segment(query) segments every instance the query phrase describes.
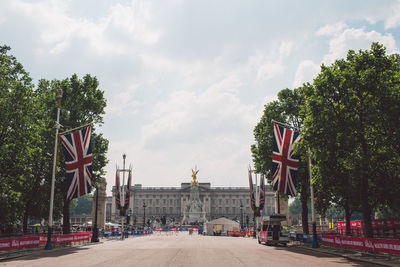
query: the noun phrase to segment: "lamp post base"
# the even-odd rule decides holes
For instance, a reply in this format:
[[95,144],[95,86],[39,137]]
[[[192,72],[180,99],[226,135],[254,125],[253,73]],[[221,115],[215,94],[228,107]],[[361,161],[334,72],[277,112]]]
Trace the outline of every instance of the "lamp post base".
[[52,227],[49,226],[48,229],[47,242],[45,246],[45,250],[52,250],[53,246],[52,248],[51,238],[52,232]]
[[91,240],[92,244],[94,242],[99,242],[98,233],[98,229],[96,225],[93,229],[93,234]]
[[312,244],[312,248],[318,248],[319,246],[317,237],[316,228],[316,222],[314,221],[312,225],[313,232],[312,236],[313,234]]

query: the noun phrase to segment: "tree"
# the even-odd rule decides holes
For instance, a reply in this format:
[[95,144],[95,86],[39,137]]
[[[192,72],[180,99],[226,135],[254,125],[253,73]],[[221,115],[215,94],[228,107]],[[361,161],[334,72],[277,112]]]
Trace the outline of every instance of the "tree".
[[[321,72],[316,78],[313,85],[306,92],[304,141],[311,147],[313,158],[319,165],[318,171],[323,179],[327,181],[322,188],[328,190],[339,179],[339,184],[333,192],[340,192],[340,186],[345,193],[342,198],[353,203],[356,195],[363,215],[365,236],[372,237],[371,215],[374,207],[382,203],[391,204],[391,200],[397,199],[400,192],[397,185],[400,180],[400,145],[398,141],[400,137],[400,89],[399,54],[387,55],[384,47],[377,43],[373,43],[370,50],[355,52],[350,49],[346,58],[335,61],[331,66],[321,66]],[[350,184],[340,184],[347,179]],[[332,166],[328,166],[327,162],[333,162]],[[341,175],[344,180],[337,176]],[[332,171],[335,175],[330,175]]]
[[35,176],[37,164],[37,159],[41,156],[42,152],[41,146],[43,140],[39,134],[44,125],[40,119],[40,104],[35,98],[32,81],[28,74],[14,56],[7,54],[11,47],[5,46],[0,46],[0,164],[0,231],[12,231],[13,226],[23,217],[24,229],[26,231],[28,216],[33,213],[40,214],[40,205],[33,207],[36,203],[40,202],[42,189],[41,178]]
[[[278,101],[274,101],[265,105],[264,113],[259,122],[254,128],[255,144],[251,146],[254,165],[257,172],[265,174],[270,183],[272,180],[272,172],[273,134],[273,125],[272,120],[274,120],[289,124],[299,129],[302,127],[303,116],[300,113],[301,107],[304,103],[304,88],[300,87],[293,90],[287,89],[281,90],[278,94]],[[307,204],[309,197],[309,183],[306,160],[301,160],[300,162],[296,187],[300,196],[302,207],[302,218],[303,232],[309,234],[308,221],[308,209]],[[301,158],[306,159],[304,150],[300,152]]]
[[[63,80],[54,80],[50,82],[46,80],[39,81],[38,92],[42,95],[46,95],[59,89],[63,89],[63,95],[61,107],[60,124],[64,126],[64,130],[78,127],[89,123],[98,124],[102,124],[105,111],[106,101],[104,98],[104,92],[98,89],[99,84],[97,78],[93,77],[88,74],[81,79],[75,74],[71,77]],[[70,233],[69,214],[69,207],[70,201],[66,201],[66,194],[67,186],[65,176],[65,163],[61,155],[57,176],[57,182],[55,194],[55,205],[58,211],[61,205],[63,208],[63,233]],[[104,168],[107,163],[106,154],[108,147],[108,142],[101,134],[97,134],[93,126],[92,131],[93,161],[92,165],[93,173],[93,182],[96,184],[100,177],[105,175]],[[46,103],[48,110],[54,110],[55,106],[53,100]]]
[[91,194],[87,194],[83,196],[82,197],[76,198],[70,201],[70,212],[72,215],[76,215],[91,214],[92,210],[93,197]]

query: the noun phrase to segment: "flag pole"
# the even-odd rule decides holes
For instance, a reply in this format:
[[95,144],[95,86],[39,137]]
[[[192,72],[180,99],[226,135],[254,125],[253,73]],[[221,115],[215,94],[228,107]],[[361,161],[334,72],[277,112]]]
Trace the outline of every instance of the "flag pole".
[[315,213],[314,204],[314,193],[312,179],[312,173],[311,156],[311,152],[309,147],[308,149],[308,161],[309,169],[310,187],[311,202],[312,216],[312,227],[313,237],[312,246],[313,248],[317,248],[319,247],[317,238],[316,227]]
[[61,101],[63,93],[62,89],[58,89],[56,93],[57,99],[57,115],[55,127],[56,129],[55,140],[54,153],[53,164],[52,175],[51,184],[50,203],[49,214],[48,229],[47,242],[45,248],[47,250],[51,250],[52,248],[51,239],[53,224],[53,213],[54,197],[55,177],[57,157],[58,135],[58,134],[60,127],[59,121],[61,105]]
[[73,128],[74,129],[70,129],[60,133],[60,135],[62,135],[69,132],[79,129],[83,128],[90,125],[93,125],[93,122],[91,122],[86,124]]

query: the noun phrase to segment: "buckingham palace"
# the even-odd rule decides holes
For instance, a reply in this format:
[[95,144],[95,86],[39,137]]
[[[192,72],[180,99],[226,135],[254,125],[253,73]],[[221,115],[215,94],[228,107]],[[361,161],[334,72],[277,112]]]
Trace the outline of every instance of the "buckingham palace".
[[[183,219],[184,209],[189,200],[190,190],[190,183],[181,183],[181,187],[144,187],[140,184],[135,184],[131,190],[131,200],[129,206],[131,217],[130,224],[142,223],[145,215],[146,221],[150,218],[154,219],[158,219],[165,216],[169,221],[179,222]],[[253,215],[250,204],[250,195],[248,187],[212,187],[210,183],[199,183],[199,191],[200,199],[204,205],[207,220],[209,221],[217,218],[224,217],[239,221],[241,217],[241,212],[243,212],[243,217],[245,221],[247,217],[252,221]],[[260,215],[269,215],[276,212],[275,207],[275,193],[267,186],[265,206]],[[112,221],[116,221],[118,216],[118,211],[116,208],[114,189],[112,191],[111,212],[110,217]],[[288,204],[286,200],[280,199],[281,213],[288,214]]]

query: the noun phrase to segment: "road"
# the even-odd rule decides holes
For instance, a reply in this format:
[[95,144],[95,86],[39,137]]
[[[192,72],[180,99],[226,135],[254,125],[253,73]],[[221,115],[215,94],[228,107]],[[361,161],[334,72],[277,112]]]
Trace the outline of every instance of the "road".
[[135,237],[122,240],[109,240],[99,244],[85,246],[57,249],[50,251],[36,251],[31,255],[0,263],[0,266],[53,266],[58,267],[69,266],[175,266],[227,266],[231,267],[240,266],[277,266],[281,267],[288,266],[374,266],[363,263],[351,262],[343,258],[312,251],[296,247],[271,247],[259,244],[256,240],[251,238],[200,236],[196,234],[190,236],[186,231],[178,234],[157,233],[150,236]]

